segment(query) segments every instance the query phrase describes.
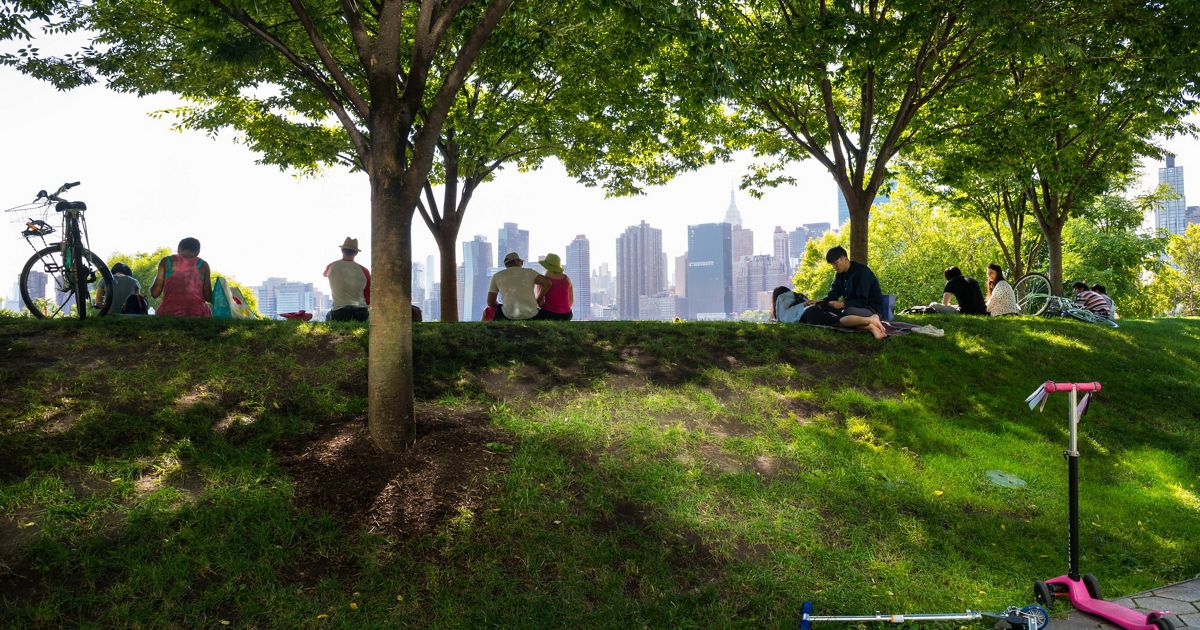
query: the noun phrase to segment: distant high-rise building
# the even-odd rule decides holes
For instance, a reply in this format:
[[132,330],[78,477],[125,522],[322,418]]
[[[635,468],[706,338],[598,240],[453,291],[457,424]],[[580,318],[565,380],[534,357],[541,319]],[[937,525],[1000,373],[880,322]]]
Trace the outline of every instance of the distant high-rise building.
[[839,227],[846,225],[850,220],[850,214],[847,201],[842,191],[838,186],[837,193],[837,223]]
[[615,288],[613,275],[610,270],[608,263],[602,263],[592,275],[591,280],[592,304],[598,306],[606,307],[611,305],[615,294]]
[[674,295],[664,291],[652,296],[639,296],[639,319],[647,321],[669,321],[676,317],[676,299]]
[[486,306],[487,294],[490,281],[490,272],[494,264],[494,257],[492,251],[492,244],[486,241],[485,236],[477,235],[474,240],[463,242],[464,292],[463,321],[472,321],[478,319],[482,314]]
[[735,196],[735,188],[731,187],[730,202],[725,215],[724,222],[734,227],[742,227],[742,221],[740,213],[736,205]]
[[807,240],[814,240],[819,238],[827,232],[831,231],[832,227],[830,223],[826,222],[820,222],[816,223],[804,224],[801,226],[808,232]]
[[585,235],[579,234],[566,248],[566,258],[564,266],[564,271],[571,280],[574,296],[573,310],[575,319],[587,320],[591,318],[592,293],[591,288],[590,244]]
[[808,230],[802,226],[788,233],[790,258],[789,263],[795,266],[803,254],[809,237]]
[[420,288],[423,295],[423,290],[425,286],[425,268],[421,263],[413,262],[411,266],[411,273],[412,281],[411,283],[413,295],[415,295]]
[[[258,305],[258,312],[263,316],[274,319],[279,318],[280,313],[288,313],[303,310],[320,315],[324,312],[317,307],[325,305],[313,284],[295,281],[290,281],[285,278],[272,277],[266,279],[259,287],[253,287]],[[328,305],[323,308],[328,309]]]
[[425,268],[426,274],[425,286],[427,293],[431,292],[435,282],[440,282],[440,271],[436,265],[436,261],[434,255],[428,255],[426,258]]
[[1189,206],[1187,209],[1187,217],[1188,224],[1200,224],[1200,206]]
[[726,320],[733,309],[732,264],[732,246],[731,223],[711,223],[688,226],[687,276],[686,283],[688,293],[687,306],[689,319],[710,320]]
[[424,309],[423,318],[427,321],[437,321],[441,320],[441,282],[433,283]]
[[773,256],[787,265],[790,258],[790,241],[788,233],[780,226],[776,226],[773,233]]
[[458,314],[458,321],[470,321],[469,318],[464,317],[465,283],[466,285],[464,265],[460,264],[456,267],[456,303]]
[[780,286],[792,287],[788,265],[774,255],[757,255],[734,263],[734,304],[733,313],[738,314],[748,310],[760,310],[761,295],[764,291],[769,292]]
[[[35,300],[46,297],[47,289],[50,283],[50,275],[40,271],[32,270],[31,269],[27,283],[27,288],[31,299]],[[18,286],[17,291],[17,300],[21,299]]]
[[1166,184],[1176,198],[1160,201],[1156,210],[1156,228],[1177,235],[1184,233],[1188,222],[1186,202],[1184,194],[1184,174],[1182,166],[1175,166],[1175,155],[1166,155],[1166,166],[1158,171],[1159,186]]
[[752,230],[738,226],[734,226],[731,230],[732,248],[732,259],[736,261],[754,254],[754,237]]
[[639,319],[639,297],[645,295],[656,295],[664,290],[664,257],[662,247],[661,230],[651,227],[643,220],[638,226],[630,226],[616,241],[617,259],[616,287],[618,315],[618,319],[629,320]]
[[686,284],[687,262],[687,254],[676,256],[674,261],[675,293],[677,297],[686,297]]
[[501,261],[508,252],[517,252],[527,264],[532,262],[529,257],[529,231],[519,229],[517,223],[506,222],[498,232],[497,251],[497,256]]

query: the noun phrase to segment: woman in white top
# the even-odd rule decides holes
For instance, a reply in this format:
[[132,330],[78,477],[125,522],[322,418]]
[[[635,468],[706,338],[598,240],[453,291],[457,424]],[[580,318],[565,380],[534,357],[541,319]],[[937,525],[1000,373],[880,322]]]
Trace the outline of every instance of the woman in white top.
[[1021,311],[1017,303],[1015,292],[1012,286],[1005,280],[1002,268],[997,263],[990,263],[988,267],[988,294],[986,302],[987,310],[991,316],[1014,315],[1019,315]]

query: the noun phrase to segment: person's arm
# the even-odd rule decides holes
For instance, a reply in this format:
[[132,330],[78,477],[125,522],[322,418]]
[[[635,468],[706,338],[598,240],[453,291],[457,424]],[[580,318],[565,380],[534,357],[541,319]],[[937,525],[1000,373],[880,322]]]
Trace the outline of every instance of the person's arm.
[[165,282],[165,270],[167,258],[163,258],[158,265],[157,274],[150,291],[151,293],[151,297],[157,299],[162,295],[163,289]]
[[204,301],[211,304],[213,300],[213,288],[210,276],[210,269],[208,263],[205,261],[201,261],[200,270],[202,282]]
[[551,281],[546,277],[544,275],[538,274],[534,281],[535,285],[538,289],[537,298],[537,303],[539,307],[543,307],[548,295],[548,292],[552,285]]
[[369,306],[370,302],[371,276],[369,270],[368,270],[360,265],[360,269],[361,268],[366,279],[366,283],[364,288],[363,295],[365,303]]
[[944,291],[942,299],[942,304],[948,306],[952,305],[951,303],[954,298],[955,297],[953,293],[945,292]]
[[487,306],[494,308],[498,307],[498,292],[494,291],[490,291],[487,295]]
[[835,274],[835,278],[831,284],[829,292],[821,301],[829,302],[834,301],[843,296],[845,291],[844,284],[844,274]]

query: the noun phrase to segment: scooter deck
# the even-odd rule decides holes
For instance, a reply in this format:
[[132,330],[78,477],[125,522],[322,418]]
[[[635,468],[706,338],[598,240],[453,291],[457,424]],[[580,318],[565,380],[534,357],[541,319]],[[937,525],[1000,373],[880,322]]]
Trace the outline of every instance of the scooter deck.
[[1055,584],[1064,586],[1071,603],[1076,610],[1105,619],[1127,630],[1157,630],[1154,621],[1158,618],[1172,614],[1171,612],[1158,610],[1145,613],[1104,600],[1092,598],[1082,580],[1073,580],[1066,576],[1060,576],[1045,581],[1047,585]]

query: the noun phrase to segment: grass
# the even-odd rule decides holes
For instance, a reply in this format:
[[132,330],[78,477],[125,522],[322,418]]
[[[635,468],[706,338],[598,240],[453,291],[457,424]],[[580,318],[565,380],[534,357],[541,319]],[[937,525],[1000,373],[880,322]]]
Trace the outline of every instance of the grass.
[[[421,324],[416,332],[421,417],[479,417],[495,435],[470,446],[471,457],[426,451],[445,509],[425,527],[386,527],[371,519],[400,486],[420,491],[422,467],[373,486],[369,470],[351,471],[337,483],[372,496],[360,514],[309,499],[314,481],[291,466],[297,446],[365,421],[365,328],[353,325],[125,320],[81,323],[0,320],[0,607],[7,622],[18,627],[113,626],[355,627],[782,627],[792,625],[805,599],[825,612],[990,610],[1031,602],[1030,582],[1065,572],[1066,398],[1052,397],[1044,413],[1031,413],[1022,401],[1043,380],[1101,381],[1105,390],[1082,424],[1083,563],[1112,597],[1200,575],[1200,321],[1131,321],[1114,330],[1068,321],[928,317],[947,332],[944,339],[909,336],[885,341],[794,326],[714,323]],[[1018,490],[989,484],[987,470],[1004,470],[1028,482]]]

